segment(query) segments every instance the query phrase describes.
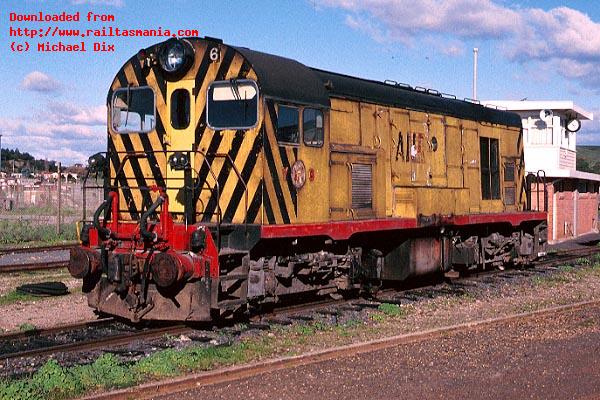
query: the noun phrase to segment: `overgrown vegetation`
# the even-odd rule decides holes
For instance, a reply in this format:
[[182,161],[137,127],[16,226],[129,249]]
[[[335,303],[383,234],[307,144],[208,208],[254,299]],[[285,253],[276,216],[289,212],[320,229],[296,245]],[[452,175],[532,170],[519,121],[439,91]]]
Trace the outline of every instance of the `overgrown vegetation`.
[[28,220],[23,219],[18,221],[0,220],[0,244],[19,244],[28,242],[43,243],[58,243],[56,242],[75,240],[77,237],[75,224],[61,224],[61,235],[56,235],[56,225],[41,225]]

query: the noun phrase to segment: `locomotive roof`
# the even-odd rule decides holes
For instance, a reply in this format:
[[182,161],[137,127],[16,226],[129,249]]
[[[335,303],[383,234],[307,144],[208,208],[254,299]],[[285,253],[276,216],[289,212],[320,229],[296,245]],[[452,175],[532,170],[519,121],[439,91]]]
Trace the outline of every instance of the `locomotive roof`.
[[330,106],[330,99],[324,85],[317,76],[311,69],[297,61],[282,57],[256,51],[241,47],[234,47],[234,49],[240,53],[250,62],[258,77],[261,91],[266,95],[274,98],[329,108]]
[[267,96],[282,100],[330,108],[330,97],[340,97],[421,111],[446,115],[465,119],[517,127],[521,128],[521,119],[516,113],[490,108],[471,102],[440,96],[437,92],[433,94],[407,87],[354,77],[309,67],[295,60],[256,51],[241,47],[233,47],[246,58],[256,72],[262,92]]

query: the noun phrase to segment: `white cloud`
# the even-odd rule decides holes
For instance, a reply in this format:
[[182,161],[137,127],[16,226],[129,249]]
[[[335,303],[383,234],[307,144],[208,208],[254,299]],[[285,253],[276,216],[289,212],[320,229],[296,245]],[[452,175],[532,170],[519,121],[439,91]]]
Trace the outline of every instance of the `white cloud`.
[[21,151],[26,151],[38,158],[60,161],[67,165],[84,161],[93,153],[105,150],[106,144],[106,128],[102,126],[95,126],[64,122],[54,122],[50,121],[42,122],[37,117],[33,118],[0,118],[0,131],[2,135],[2,148],[17,148]]
[[46,74],[39,71],[33,71],[25,76],[21,84],[24,89],[41,92],[54,92],[60,89],[61,85],[60,83]]
[[397,42],[409,45],[437,42],[434,48],[447,55],[456,56],[463,54],[464,40],[496,40],[501,53],[510,60],[525,63],[549,64],[552,69],[566,78],[577,81],[584,87],[591,87],[600,93],[600,75],[596,71],[600,70],[600,24],[594,21],[586,14],[568,7],[559,7],[548,10],[506,6],[507,2],[496,0],[424,0],[416,2],[409,0],[320,0],[319,6],[338,8],[347,11],[346,24],[369,35],[378,42]]
[[497,5],[490,0],[424,0],[416,2],[412,0],[321,0],[321,5],[325,6],[342,8],[356,15],[360,15],[365,13],[383,26],[389,37],[404,41],[420,33],[448,33],[459,37],[480,38],[496,38],[506,36],[514,30],[514,26],[520,24],[521,16],[517,11]]
[[123,7],[124,5],[124,1],[122,0],[71,0],[71,4],[76,5],[83,5],[87,4],[92,5],[101,5],[108,6]]
[[45,119],[51,122],[59,124],[75,124],[95,126],[97,125],[106,126],[107,120],[107,113],[106,106],[104,105],[89,107],[91,106],[80,106],[72,103],[66,102],[50,101],[47,106],[47,110],[41,114],[40,119]]

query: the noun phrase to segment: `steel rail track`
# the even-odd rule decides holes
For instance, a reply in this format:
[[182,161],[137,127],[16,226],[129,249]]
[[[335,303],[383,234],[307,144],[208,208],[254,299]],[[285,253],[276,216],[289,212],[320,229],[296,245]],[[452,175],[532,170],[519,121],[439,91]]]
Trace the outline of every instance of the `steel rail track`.
[[27,263],[0,265],[0,273],[7,273],[27,271],[50,270],[57,269],[66,268],[68,264],[67,259],[62,261],[42,262]]
[[128,344],[134,340],[145,340],[158,338],[166,334],[170,334],[174,335],[188,333],[194,329],[184,325],[172,326],[153,328],[105,337],[95,339],[55,345],[41,348],[22,351],[11,353],[0,354],[0,361],[22,358],[27,358],[44,356],[58,353],[91,351],[101,349],[108,347],[114,347]]
[[0,334],[0,342],[15,340],[20,340],[36,336],[48,336],[58,334],[65,332],[88,328],[93,328],[114,322],[114,318],[109,317],[107,318],[102,318],[91,321],[86,321],[70,324],[66,324],[55,326],[50,328],[36,329],[22,332],[8,333]]
[[42,246],[22,247],[0,247],[0,256],[9,254],[13,254],[32,253],[54,251],[69,250],[72,248],[77,246],[77,242],[62,243],[64,244]]

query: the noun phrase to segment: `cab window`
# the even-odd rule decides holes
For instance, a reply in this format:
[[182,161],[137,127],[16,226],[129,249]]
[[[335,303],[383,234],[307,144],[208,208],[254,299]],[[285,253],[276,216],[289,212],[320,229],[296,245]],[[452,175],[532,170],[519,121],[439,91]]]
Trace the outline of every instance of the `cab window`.
[[324,141],[323,120],[323,113],[319,110],[311,108],[305,108],[303,111],[303,137],[304,143],[308,146],[321,147]]
[[258,88],[256,82],[249,80],[239,80],[233,79],[225,81],[216,81],[210,84],[207,93],[207,123],[210,128],[215,130],[238,129],[250,129],[257,125],[258,117]]
[[155,127],[155,96],[153,90],[149,87],[129,87],[116,90],[113,95],[111,118],[113,131],[117,133],[146,133],[152,131]]
[[278,107],[277,122],[277,130],[276,134],[278,142],[289,144],[299,144],[299,112],[298,108],[289,106],[279,105]]

